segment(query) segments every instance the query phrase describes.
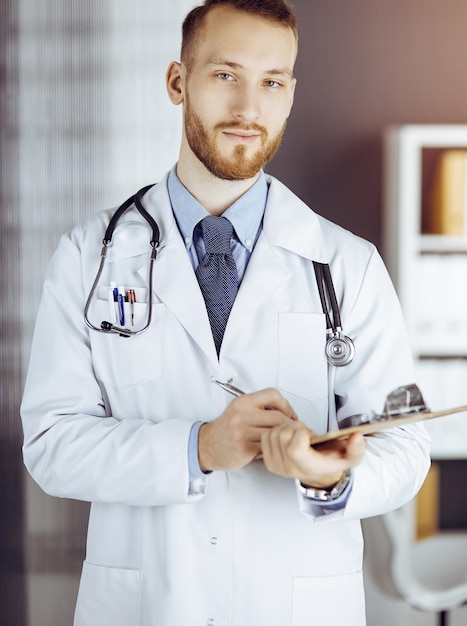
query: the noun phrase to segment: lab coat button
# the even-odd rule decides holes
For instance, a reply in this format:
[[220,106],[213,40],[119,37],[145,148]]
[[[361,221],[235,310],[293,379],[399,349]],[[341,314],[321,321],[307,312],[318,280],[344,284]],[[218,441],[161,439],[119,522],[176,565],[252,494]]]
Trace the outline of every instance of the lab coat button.
[[215,626],[215,620],[213,619],[209,619],[207,623],[208,626]]
[[212,545],[216,545],[218,541],[218,538],[216,537],[211,537],[210,541]]

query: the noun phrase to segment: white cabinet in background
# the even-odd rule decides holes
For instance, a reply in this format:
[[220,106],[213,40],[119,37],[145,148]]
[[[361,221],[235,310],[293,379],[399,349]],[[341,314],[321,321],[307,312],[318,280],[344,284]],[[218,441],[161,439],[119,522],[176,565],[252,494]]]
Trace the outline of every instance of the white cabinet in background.
[[[416,366],[417,382],[430,409],[435,410],[467,404],[467,214],[464,220],[464,232],[456,235],[425,233],[426,213],[429,202],[431,181],[436,171],[437,160],[444,151],[455,149],[467,149],[467,125],[403,125],[388,128],[384,136],[384,204],[383,255],[399,296],[407,324]],[[427,427],[433,437],[432,457],[440,459],[467,458],[467,412],[427,422]],[[464,192],[467,199],[467,179]]]

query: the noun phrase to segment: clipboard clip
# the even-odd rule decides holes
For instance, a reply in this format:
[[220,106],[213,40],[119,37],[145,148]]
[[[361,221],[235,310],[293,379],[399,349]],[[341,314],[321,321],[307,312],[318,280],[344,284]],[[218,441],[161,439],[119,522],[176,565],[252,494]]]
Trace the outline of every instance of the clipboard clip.
[[353,415],[342,420],[339,425],[339,429],[387,421],[411,414],[425,412],[429,410],[426,406],[421,392],[416,383],[404,386],[398,387],[387,396],[382,414],[379,414],[374,411]]

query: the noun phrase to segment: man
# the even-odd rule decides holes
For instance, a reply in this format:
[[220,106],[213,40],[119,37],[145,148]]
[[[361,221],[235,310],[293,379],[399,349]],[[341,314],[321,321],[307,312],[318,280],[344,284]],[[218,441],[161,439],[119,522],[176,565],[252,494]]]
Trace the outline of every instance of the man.
[[[335,429],[342,418],[382,407],[388,391],[413,380],[411,359],[399,306],[386,271],[374,247],[316,215],[278,181],[264,174],[263,168],[276,152],[294,99],[297,34],[295,18],[283,0],[208,0],[189,14],[184,23],[181,63],[170,64],[166,84],[171,102],[183,105],[184,130],[178,163],[168,176],[144,195],[143,204],[160,226],[161,240],[154,267],[152,319],[146,332],[126,338],[91,330],[83,322],[83,310],[94,279],[109,212],[99,213],[64,237],[50,266],[39,313],[22,411],[25,435],[24,454],[28,470],[47,493],[92,502],[87,547],[75,616],[75,626],[188,626],[192,625],[245,626],[364,625],[361,518],[382,513],[410,501],[422,484],[429,464],[428,441],[421,425],[394,428],[364,441],[360,435],[322,447],[310,448],[310,434]],[[107,296],[116,284],[136,291],[134,330],[142,329],[151,297],[147,289],[148,231],[134,207],[121,218],[89,312],[93,326],[113,313]],[[355,343],[355,359],[343,368],[327,364],[325,353],[326,327],[312,262],[330,263],[344,326]],[[231,383],[247,392],[233,399],[212,380]],[[228,242],[220,253],[210,246],[225,233]],[[213,289],[220,279],[223,296]]]

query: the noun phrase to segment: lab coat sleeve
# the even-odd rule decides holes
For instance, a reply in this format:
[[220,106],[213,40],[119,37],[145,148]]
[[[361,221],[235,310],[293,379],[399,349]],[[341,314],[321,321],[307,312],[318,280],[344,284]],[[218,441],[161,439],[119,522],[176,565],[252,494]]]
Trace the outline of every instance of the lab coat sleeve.
[[43,294],[37,318],[21,411],[24,431],[24,460],[28,470],[44,491],[51,495],[95,502],[107,502],[143,506],[183,503],[199,499],[205,490],[201,489],[194,495],[189,495],[189,476],[187,454],[189,435],[194,422],[174,416],[163,421],[139,419],[135,415],[128,419],[116,419],[108,414],[101,389],[94,375],[88,329],[83,320],[83,304],[87,296],[82,275],[79,248],[69,236],[64,236],[52,260],[45,280]]
[[[377,251],[373,249],[360,284],[352,287],[351,277],[346,276],[351,296],[340,294],[342,317],[346,325],[345,330],[354,340],[356,348],[355,359],[349,366],[333,369],[334,387],[337,404],[337,420],[353,415],[373,410],[382,411],[387,394],[399,386],[414,383],[413,362],[400,305],[385,267]],[[353,485],[345,505],[340,511],[332,512],[304,499],[300,500],[301,510],[313,519],[348,519],[363,518],[381,514],[404,505],[415,496],[423,483],[430,465],[430,439],[422,423],[417,423],[382,431],[376,435],[366,437],[366,449],[362,463],[355,468]],[[343,284],[343,276],[335,281],[336,285]],[[334,274],[339,275],[344,269],[338,267]]]

